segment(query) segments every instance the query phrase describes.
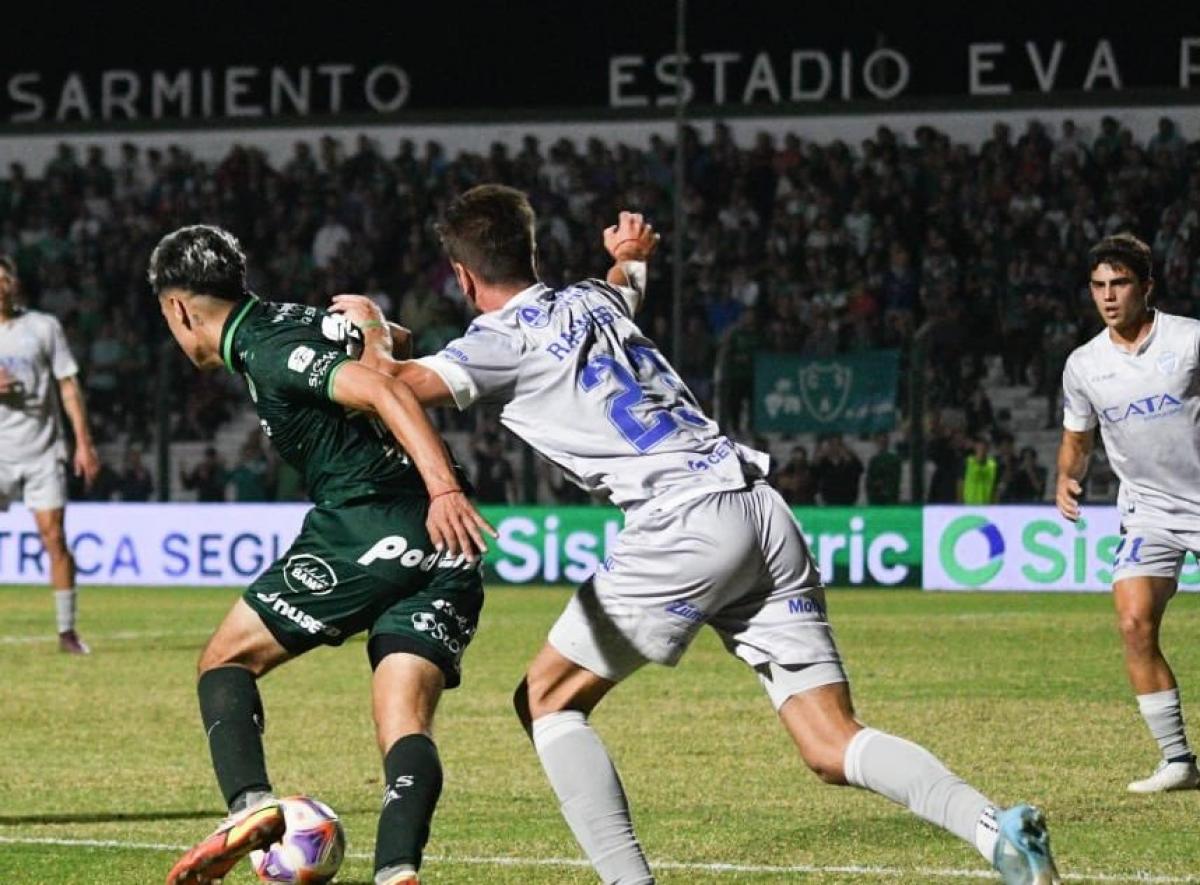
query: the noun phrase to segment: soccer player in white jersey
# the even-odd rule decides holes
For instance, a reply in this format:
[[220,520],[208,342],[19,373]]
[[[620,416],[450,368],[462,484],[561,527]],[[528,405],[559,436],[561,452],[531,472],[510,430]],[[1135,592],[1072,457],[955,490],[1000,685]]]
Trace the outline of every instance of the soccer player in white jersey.
[[1012,883],[1057,883],[1043,817],[1027,804],[1002,811],[918,745],[861,725],[854,716],[848,685],[826,615],[824,590],[800,529],[781,497],[764,482],[768,457],[730,441],[706,415],[633,318],[644,297],[646,265],[658,238],[638,214],[622,213],[618,224],[604,231],[604,245],[615,261],[605,280],[586,280],[556,291],[537,281],[534,259],[534,214],[524,194],[510,188],[484,184],[453,200],[438,230],[466,299],[481,312],[464,335],[434,356],[399,364],[388,359],[387,327],[368,301],[353,296],[336,299],[372,338],[365,360],[403,379],[425,403],[501,403],[501,421],[585,489],[604,494],[625,511],[626,525],[598,572],[577,591],[517,690],[514,702],[575,836],[605,883],[651,883],[655,880],[633,829],[625,794],[611,758],[586,717],[610,690],[648,661],[673,666],[705,623],[717,630],[728,650],[754,669],[805,762],[827,783],[857,785],[884,795],[974,845]]
[[19,282],[15,263],[6,256],[0,256],[0,510],[6,509],[10,501],[20,498],[31,511],[49,560],[51,581],[55,594],[59,650],[70,654],[87,654],[89,649],[76,632],[75,562],[67,545],[64,529],[64,511],[67,491],[66,446],[59,418],[59,402],[70,420],[76,441],[72,468],[90,485],[98,473],[100,463],[89,432],[83,395],[77,368],[58,320],[50,314],[18,307]]
[[1200,320],[1164,313],[1149,306],[1153,286],[1151,249],[1128,233],[1105,238],[1090,251],[1090,291],[1105,328],[1069,356],[1064,372],[1064,428],[1058,458],[1057,505],[1064,518],[1075,522],[1080,517],[1079,499],[1097,425],[1120,486],[1118,499],[1122,536],[1113,558],[1113,594],[1127,671],[1141,713],[1163,756],[1152,775],[1128,784],[1130,792],[1147,793],[1200,787],[1200,773],[1186,736],[1177,681],[1159,646],[1159,630],[1167,604],[1177,589],[1181,566],[1188,551],[1200,553]]

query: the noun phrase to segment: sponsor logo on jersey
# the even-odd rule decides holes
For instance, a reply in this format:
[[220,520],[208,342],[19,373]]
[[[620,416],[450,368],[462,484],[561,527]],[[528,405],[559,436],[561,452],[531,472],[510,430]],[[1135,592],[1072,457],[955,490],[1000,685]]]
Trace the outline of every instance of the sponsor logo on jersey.
[[679,600],[669,604],[665,608],[666,612],[677,616],[694,623],[703,623],[705,619],[705,613],[694,605],[684,600]]
[[312,348],[305,345],[299,345],[290,353],[287,363],[288,368],[293,371],[299,373],[305,372],[317,354]]
[[257,598],[261,601],[271,605],[273,611],[282,615],[310,634],[315,635],[322,633],[333,638],[340,636],[341,632],[338,628],[327,625],[322,621],[310,615],[281,598],[279,593],[266,594],[256,593]]
[[310,388],[317,388],[323,383],[328,372],[333,363],[339,358],[340,354],[331,350],[322,354],[314,361],[308,374],[308,384]]
[[292,591],[297,593],[306,592],[314,596],[324,596],[331,592],[338,582],[338,578],[333,568],[321,558],[311,554],[297,554],[289,558],[283,570],[285,582]]
[[533,305],[529,305],[519,309],[517,313],[519,320],[532,328],[539,329],[546,327],[550,321],[550,315],[543,309]]
[[1175,374],[1179,363],[1177,355],[1173,352],[1169,351],[1160,355],[1156,361],[1156,367],[1161,374],[1168,375]]
[[419,548],[410,548],[408,540],[404,536],[392,535],[380,539],[367,551],[357,559],[357,564],[366,566],[380,560],[388,561],[398,559],[404,568],[418,568],[422,571],[431,571],[436,567],[440,569],[452,569],[457,568],[468,569],[477,568],[478,564],[470,562],[464,553],[455,555],[434,551],[427,553]]
[[1182,410],[1182,402],[1168,393],[1161,393],[1137,399],[1129,403],[1107,407],[1101,410],[1101,414],[1109,423],[1119,423],[1131,418],[1139,417],[1145,420],[1153,420],[1175,414]]
[[688,459],[688,469],[694,472],[704,472],[725,460],[735,452],[734,446],[728,439],[724,439],[712,452],[705,456]]
[[447,346],[441,351],[440,355],[447,358],[455,360],[462,363],[469,363],[470,360],[467,354],[457,347],[451,346]]
[[275,314],[271,319],[272,324],[281,323],[288,319],[293,319],[310,324],[318,311],[316,307],[290,303],[272,305]]

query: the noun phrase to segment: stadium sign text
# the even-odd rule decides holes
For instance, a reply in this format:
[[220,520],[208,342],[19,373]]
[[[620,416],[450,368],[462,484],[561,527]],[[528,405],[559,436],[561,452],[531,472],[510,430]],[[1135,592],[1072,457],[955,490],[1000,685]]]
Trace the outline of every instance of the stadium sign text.
[[[850,49],[800,48],[789,52],[712,50],[685,55],[682,73],[674,53],[653,56],[630,54],[609,57],[608,96],[612,108],[673,107],[679,89],[685,101],[717,105],[748,105],[815,102],[866,98],[887,101],[906,95],[924,56],[885,45],[865,53]],[[1114,41],[1102,38],[1093,41],[1045,40],[971,42],[962,47],[965,82],[944,92],[981,96],[1011,95],[1014,91],[1119,91],[1127,87]],[[1187,90],[1200,85],[1200,36],[1179,37],[1177,80],[1157,85]]]
[[35,70],[17,71],[6,76],[4,93],[9,123],[78,123],[138,120],[295,117],[334,115],[354,111],[388,114],[406,106],[413,88],[406,69],[388,61],[368,66],[334,61],[293,67],[249,65],[161,70],[109,69],[85,73],[76,71],[57,76]]
[[[939,590],[1106,591],[1111,587],[1113,564],[1121,538],[1119,519],[1115,506],[1097,505],[1085,508],[1084,518],[1073,524],[1062,519],[1053,508],[1041,506],[1015,506],[972,508],[941,506],[924,508],[924,588]],[[1200,567],[1189,553],[1180,577],[1181,589],[1200,589]]]
[[[288,550],[309,508],[300,504],[77,504],[67,507],[67,531],[82,583],[128,585],[183,585],[245,586]],[[490,584],[580,583],[597,570],[613,548],[622,524],[621,512],[609,507],[487,507],[481,509],[500,531],[485,560],[486,580]],[[909,507],[877,508],[800,508],[795,511],[826,583],[861,586],[921,586],[921,510]],[[48,562],[28,511],[16,506],[0,516],[0,583],[42,583],[48,579]],[[289,559],[286,573],[292,591],[328,592],[347,576],[311,554],[296,554]],[[420,551],[407,563],[403,556],[415,552],[406,540],[388,536],[365,545],[359,565],[399,556],[402,565],[422,566],[428,557]],[[443,558],[438,567],[457,567],[460,561]],[[220,520],[213,520],[214,506],[221,508]]]

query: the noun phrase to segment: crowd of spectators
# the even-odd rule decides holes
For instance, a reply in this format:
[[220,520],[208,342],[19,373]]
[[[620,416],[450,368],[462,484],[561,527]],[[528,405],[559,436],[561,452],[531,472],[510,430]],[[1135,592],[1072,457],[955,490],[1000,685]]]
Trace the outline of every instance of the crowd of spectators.
[[[884,125],[859,145],[764,134],[739,146],[726,126],[717,123],[710,139],[689,128],[685,141],[684,335],[676,363],[686,382],[732,433],[748,435],[754,354],[774,351],[819,357],[870,348],[898,348],[906,365],[916,339],[929,355],[924,376],[930,457],[962,468],[967,451],[980,436],[1000,444],[1003,433],[983,389],[984,356],[1000,355],[1007,381],[1048,397],[1046,424],[1056,423],[1055,393],[1065,356],[1097,327],[1086,289],[1086,248],[1102,235],[1130,229],[1153,244],[1159,305],[1193,316],[1200,301],[1200,142],[1187,143],[1167,118],[1147,140],[1110,117],[1088,134],[1068,120],[1052,131],[1034,119],[1018,135],[1002,122],[978,149],[925,125],[907,140]],[[235,145],[219,163],[204,162],[179,145],[162,150],[127,144],[111,159],[100,148],[63,144],[44,170],[29,170],[14,162],[0,183],[0,251],[14,255],[30,302],[61,317],[80,363],[99,439],[151,443],[158,395],[168,404],[172,439],[208,440],[243,399],[236,378],[185,370],[165,339],[143,275],[149,252],[162,234],[184,223],[216,223],[235,231],[248,251],[251,287],[270,298],[324,305],[333,292],[362,290],[412,329],[417,354],[433,352],[463,328],[467,311],[431,226],[449,199],[476,182],[503,182],[526,190],[538,212],[539,270],[550,284],[603,272],[600,232],[622,207],[641,210],[671,239],[674,145],[654,135],[645,149],[593,140],[544,143],[528,136],[517,150],[498,143],[485,153],[449,155],[439,143],[382,145],[363,135],[350,147],[331,137],[296,144],[291,158],[275,168],[257,147]],[[670,356],[670,249],[652,265],[652,295],[642,325]],[[518,494],[510,477],[485,476],[497,496]]]

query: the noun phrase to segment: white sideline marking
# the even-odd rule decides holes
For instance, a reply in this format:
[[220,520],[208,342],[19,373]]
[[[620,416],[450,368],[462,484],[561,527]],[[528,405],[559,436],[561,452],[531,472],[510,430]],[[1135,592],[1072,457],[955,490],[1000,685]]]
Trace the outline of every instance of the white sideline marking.
[[[95,634],[89,633],[85,636],[89,643],[112,641],[148,640],[167,638],[202,637],[211,635],[212,630],[185,630],[183,631],[123,631],[105,634]],[[56,634],[48,635],[0,635],[0,645],[38,644],[43,643],[55,643],[59,640]]]
[[[821,874],[838,874],[880,878],[914,877],[994,880],[994,874],[988,871],[946,868],[921,868],[911,869],[863,866],[770,865],[663,861],[652,861],[652,866],[658,869],[716,873]],[[0,844],[122,849],[173,852],[185,852],[191,845],[106,840],[0,836]],[[588,861],[571,858],[527,858],[503,856],[485,857],[427,855],[425,860],[449,864],[483,866],[587,868]],[[1140,873],[1112,873],[1077,872],[1063,874],[1066,881],[1182,885],[1186,883],[1200,883],[1200,878]],[[374,855],[352,851],[346,856],[360,860],[370,860]]]

